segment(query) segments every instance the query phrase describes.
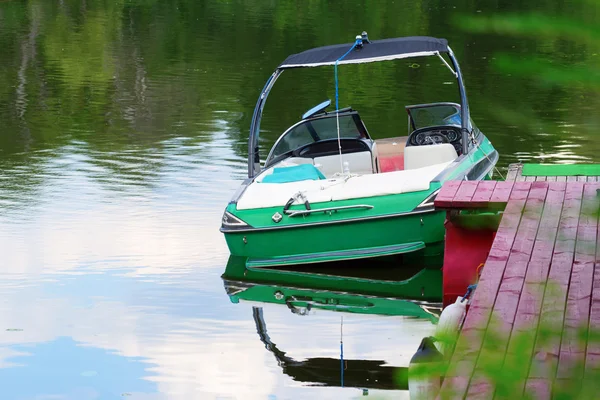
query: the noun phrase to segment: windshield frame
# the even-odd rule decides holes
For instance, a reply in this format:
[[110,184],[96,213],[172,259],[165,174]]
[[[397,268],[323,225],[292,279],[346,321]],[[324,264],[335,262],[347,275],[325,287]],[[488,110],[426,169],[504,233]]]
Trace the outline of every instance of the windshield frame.
[[[284,140],[287,135],[301,125],[310,123],[317,120],[328,119],[336,119],[336,111],[314,115],[313,117],[301,120],[291,126],[282,133],[273,145],[265,161],[264,166],[267,167],[274,163],[289,157],[293,151],[294,151],[309,144],[316,143],[322,140],[326,140],[337,139],[337,136],[333,138],[321,138],[289,150],[281,154],[275,155],[274,152],[278,145]],[[341,118],[352,117],[360,137],[340,136],[341,139],[348,138],[363,140],[365,139],[372,140],[367,129],[357,111],[353,110],[341,110],[337,115]]]
[[441,123],[442,121],[438,124],[429,125],[417,126],[416,121],[412,112],[421,109],[440,107],[446,106],[456,108],[456,113],[451,115],[457,115],[461,117],[461,105],[453,102],[437,102],[435,103],[420,104],[414,105],[410,105],[405,107],[407,111],[409,120],[409,134],[414,130],[428,127],[439,126],[454,126],[461,127],[461,123]]

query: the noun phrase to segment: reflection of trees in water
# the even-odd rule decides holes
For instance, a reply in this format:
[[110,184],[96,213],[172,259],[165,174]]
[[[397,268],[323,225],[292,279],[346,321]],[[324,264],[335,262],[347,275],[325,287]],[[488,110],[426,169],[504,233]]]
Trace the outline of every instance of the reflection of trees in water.
[[598,69],[600,46],[600,37],[597,32],[598,23],[597,2],[586,0],[576,0],[568,4],[555,1],[546,1],[542,7],[537,3],[517,9],[503,9],[501,13],[472,15],[460,14],[454,19],[455,26],[466,32],[499,44],[490,55],[493,75],[510,77],[509,84],[502,92],[503,98],[490,100],[488,109],[493,110],[493,119],[501,123],[512,122],[504,142],[509,154],[525,150],[531,155],[547,162],[593,160],[600,148],[594,134],[600,126],[600,118],[596,112],[599,105],[600,76]]
[[[139,148],[159,159],[164,152],[163,142],[175,137],[197,138],[206,143],[226,138],[239,157],[246,156],[248,128],[256,97],[269,74],[287,55],[312,47],[350,40],[364,28],[372,39],[417,34],[447,36],[463,67],[474,120],[491,138],[501,154],[555,152],[566,158],[570,153],[588,155],[596,150],[590,134],[598,125],[596,92],[586,84],[540,86],[531,79],[516,76],[519,71],[531,73],[522,62],[510,74],[494,69],[497,49],[518,60],[534,52],[547,65],[579,66],[592,65],[598,45],[593,39],[580,42],[556,28],[543,38],[493,36],[484,31],[458,29],[449,18],[452,13],[484,11],[476,15],[485,17],[500,8],[493,1],[454,10],[442,2],[378,2],[371,4],[350,3],[342,7],[328,0],[297,3],[252,1],[204,2],[185,0],[173,4],[156,0],[138,2],[85,0],[65,0],[58,3],[30,0],[25,3],[2,3],[3,31],[0,40],[4,58],[0,63],[0,113],[6,134],[0,135],[0,155],[12,154],[15,159],[29,160],[33,150],[61,148],[75,140],[109,161],[122,152]],[[340,104],[351,105],[360,111],[372,135],[377,138],[401,135],[406,131],[404,105],[423,102],[456,100],[456,84],[435,58],[355,66],[340,68]],[[276,86],[265,108],[263,155],[282,130],[297,120],[302,112],[325,98],[333,98],[333,73],[331,68],[286,72]],[[535,8],[586,20],[588,25],[598,22],[575,6],[563,10],[552,0]],[[575,135],[586,148],[564,149],[566,137]],[[527,11],[528,4],[513,5],[513,11]],[[112,174],[120,175],[119,168],[106,167]]]

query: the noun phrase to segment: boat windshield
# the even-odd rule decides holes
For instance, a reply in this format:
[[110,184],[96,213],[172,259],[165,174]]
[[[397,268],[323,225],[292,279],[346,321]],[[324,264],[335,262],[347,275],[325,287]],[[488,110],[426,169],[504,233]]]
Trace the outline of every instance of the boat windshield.
[[414,130],[426,127],[434,126],[451,125],[461,126],[460,106],[452,104],[439,104],[437,105],[409,106],[408,110]]
[[[337,124],[335,114],[300,122],[291,128],[282,135],[275,144],[268,159],[268,161],[306,145],[319,141],[337,138]],[[339,115],[339,129],[341,138],[353,138],[358,139],[368,137],[357,114]]]

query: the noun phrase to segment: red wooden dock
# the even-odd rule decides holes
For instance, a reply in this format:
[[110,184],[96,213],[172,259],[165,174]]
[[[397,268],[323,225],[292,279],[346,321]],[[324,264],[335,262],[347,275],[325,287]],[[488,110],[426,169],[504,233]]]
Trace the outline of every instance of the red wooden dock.
[[[582,379],[587,371],[600,365],[600,347],[579,338],[580,328],[600,328],[600,261],[597,249],[600,242],[598,217],[600,206],[600,181],[595,177],[576,176],[562,177],[520,177],[517,172],[510,177],[515,181],[459,181],[446,183],[435,200],[436,207],[450,210],[504,210],[501,220],[466,317],[442,387],[442,393],[452,394],[441,398],[491,399],[503,395],[486,376],[486,360],[493,358],[498,375],[519,373],[517,392],[533,394],[534,398],[548,399],[557,394],[557,382],[566,379]],[[546,326],[556,329],[558,334],[547,338],[544,334]]]

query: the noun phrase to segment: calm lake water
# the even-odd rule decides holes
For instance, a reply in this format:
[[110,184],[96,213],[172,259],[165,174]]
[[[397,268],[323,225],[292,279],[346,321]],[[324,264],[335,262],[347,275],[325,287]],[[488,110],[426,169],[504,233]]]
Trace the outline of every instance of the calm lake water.
[[[219,228],[222,210],[246,173],[247,135],[255,100],[269,74],[287,55],[321,45],[352,41],[355,35],[366,29],[371,39],[415,35],[447,37],[463,68],[474,120],[501,153],[501,170],[514,161],[595,162],[599,150],[598,80],[591,76],[565,86],[537,79],[544,76],[496,67],[503,54],[526,62],[530,56],[574,72],[583,66],[599,66],[600,45],[588,37],[530,38],[464,31],[453,22],[456,15],[486,17],[501,12],[540,12],[578,19],[592,27],[600,22],[597,4],[557,1],[511,7],[495,1],[466,2],[445,0],[356,2],[320,1],[76,0],[0,1],[0,399],[309,399],[408,398],[406,391],[379,390],[377,381],[369,391],[335,382],[317,384],[328,372],[318,369],[313,378],[296,376],[288,358],[307,363],[331,360],[333,377],[340,359],[340,331],[343,323],[344,358],[370,361],[391,367],[406,367],[420,340],[435,328],[427,318],[349,314],[320,311],[302,317],[283,306],[231,302],[221,278],[230,257]],[[375,138],[406,134],[405,104],[457,100],[456,87],[449,72],[434,58],[340,68],[340,105],[357,108]],[[281,77],[266,106],[261,144],[265,153],[282,130],[310,107],[334,95],[332,68],[288,72]],[[265,340],[264,327],[277,350]]]

